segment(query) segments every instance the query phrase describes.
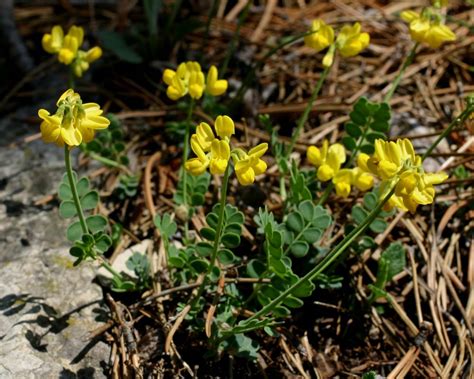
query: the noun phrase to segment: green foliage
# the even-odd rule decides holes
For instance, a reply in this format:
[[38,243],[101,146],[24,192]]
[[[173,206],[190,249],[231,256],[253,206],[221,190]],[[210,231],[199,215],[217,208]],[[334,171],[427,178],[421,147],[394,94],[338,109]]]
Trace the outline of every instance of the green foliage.
[[289,205],[290,204],[296,205],[303,201],[308,200],[312,200],[312,194],[309,188],[309,182],[311,179],[300,170],[298,168],[295,161],[292,161],[292,164],[290,168],[290,192],[287,200]]
[[[177,205],[181,205],[185,204],[193,206],[199,206],[204,204],[205,200],[205,195],[208,190],[209,185],[210,181],[210,174],[206,172],[201,175],[197,176],[192,175],[184,171],[178,183],[176,192],[174,196],[174,201]],[[183,189],[184,183],[183,179],[183,175],[186,175],[186,187],[187,189],[186,194],[187,200],[185,203],[183,196],[184,196]]]
[[147,256],[141,253],[136,252],[127,260],[126,264],[127,268],[133,271],[136,275],[138,279],[135,287],[137,291],[138,290],[146,289],[151,287],[150,268],[150,263]]
[[377,375],[375,371],[370,371],[366,373],[365,373],[362,375],[362,379],[376,379],[377,377]]
[[406,265],[405,251],[402,244],[400,242],[390,243],[388,248],[382,253],[378,263],[378,267],[376,280],[374,284],[369,286],[372,292],[368,302],[371,302],[385,295],[384,289],[387,283],[396,275],[402,271]]
[[364,97],[360,97],[354,105],[350,115],[350,121],[345,124],[345,130],[347,135],[341,140],[347,149],[352,151],[359,150],[364,153],[369,154],[373,154],[374,150],[374,143],[377,138],[385,139],[390,126],[389,122],[391,118],[390,106],[386,103],[377,103],[371,102]]
[[162,216],[158,214],[157,214],[154,219],[154,223],[157,228],[160,232],[162,238],[166,238],[168,239],[170,238],[176,233],[177,229],[177,225],[172,219],[170,214],[166,213]]
[[137,175],[131,175],[123,174],[119,176],[119,183],[115,191],[115,192],[120,200],[123,200],[127,198],[135,197],[138,191],[140,183],[140,177]]
[[[113,114],[108,113],[107,117],[110,121],[110,126],[106,129],[100,130],[92,141],[86,144],[84,143],[79,147],[87,154],[93,153],[101,157],[125,166],[129,164],[129,160],[126,154],[125,149],[124,133],[120,120]],[[93,159],[94,155],[92,155]]]
[[105,49],[110,51],[119,58],[124,61],[130,63],[134,64],[138,64],[143,61],[142,57],[129,45],[123,35],[113,31],[106,30],[98,31],[98,36],[101,43]]

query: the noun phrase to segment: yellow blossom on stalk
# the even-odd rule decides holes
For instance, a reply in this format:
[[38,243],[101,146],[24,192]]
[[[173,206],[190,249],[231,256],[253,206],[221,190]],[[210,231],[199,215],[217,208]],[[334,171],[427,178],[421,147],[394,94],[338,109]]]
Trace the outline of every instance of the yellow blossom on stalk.
[[305,45],[314,49],[319,52],[330,46],[334,41],[334,29],[330,26],[326,24],[323,20],[319,19],[313,21],[310,31],[313,33],[304,37],[304,41]]
[[102,50],[97,46],[85,51],[80,49],[84,39],[84,28],[72,25],[65,36],[61,26],[55,25],[50,33],[45,34],[42,39],[42,45],[45,51],[52,54],[57,54],[58,58],[58,61],[66,65],[71,65],[74,74],[79,77],[89,68],[89,64],[100,58],[102,54]]
[[357,55],[368,46],[370,42],[370,38],[369,34],[361,31],[361,25],[357,21],[354,25],[344,25],[338,35],[336,41],[336,46],[338,50],[343,57],[351,57]]
[[50,112],[42,108],[38,112],[39,117],[43,120],[40,127],[43,140],[48,143],[51,142],[55,143],[59,146],[78,146],[83,142],[89,142],[94,138],[95,130],[108,128],[110,121],[102,115],[103,112],[98,104],[92,103],[85,103],[83,104],[79,94],[70,89],[61,95],[57,103],[58,108],[55,114],[50,114]]
[[233,155],[236,175],[238,180],[240,184],[245,186],[254,183],[256,176],[262,174],[266,171],[267,167],[267,163],[260,158],[264,155],[268,148],[268,143],[261,143],[249,151],[248,154],[243,151],[244,150],[236,149],[236,154]]
[[311,164],[318,168],[317,173],[318,179],[323,182],[330,180],[335,176],[346,159],[345,149],[342,145],[337,143],[330,146],[327,140],[324,140],[322,148],[320,149],[314,146],[310,146],[307,150],[307,157]]
[[206,92],[213,96],[219,96],[225,93],[228,87],[228,81],[223,79],[218,80],[218,71],[216,67],[212,65],[209,70],[207,75],[206,82]]
[[400,13],[403,20],[409,23],[410,34],[412,39],[417,42],[426,44],[432,48],[438,48],[445,42],[456,40],[456,36],[448,26],[444,25],[441,21],[441,16],[437,14],[432,15],[430,12],[425,11],[420,14],[410,10]]
[[188,94],[194,99],[199,99],[205,91],[213,96],[218,96],[224,93],[227,89],[227,80],[218,80],[218,74],[216,66],[211,66],[206,80],[198,62],[188,61],[180,64],[176,71],[167,68],[163,73],[163,81],[168,85],[166,95],[172,100],[176,100]]
[[185,169],[193,175],[199,175],[205,172],[209,168],[210,173],[220,175],[225,173],[231,156],[233,158],[237,179],[241,185],[250,185],[255,181],[255,177],[265,172],[267,165],[261,158],[268,149],[268,144],[264,143],[257,146],[252,149],[247,153],[243,150],[239,148],[231,150],[230,141],[231,136],[235,133],[235,128],[233,120],[227,116],[223,115],[217,117],[214,124],[215,133],[208,124],[203,122],[198,125],[196,129],[196,133],[191,136],[191,149],[195,153],[196,157],[187,160],[184,165]]
[[381,187],[381,192],[383,196],[395,183],[395,193],[388,201],[385,208],[390,209],[394,207],[415,212],[418,205],[422,205],[431,204],[434,200],[435,192],[434,185],[439,184],[446,180],[448,176],[444,173],[425,173],[422,164],[421,157],[415,154],[412,144],[408,139],[400,139],[395,142],[389,142],[379,139],[375,141],[375,150],[374,155],[367,160],[367,169],[382,180]]
[[354,186],[362,191],[366,191],[372,188],[374,183],[374,176],[368,171],[367,162],[369,158],[368,154],[361,153],[358,157],[358,166],[352,169],[340,169],[332,180],[335,186],[336,192],[339,196],[346,197],[348,196],[351,190],[351,186]]

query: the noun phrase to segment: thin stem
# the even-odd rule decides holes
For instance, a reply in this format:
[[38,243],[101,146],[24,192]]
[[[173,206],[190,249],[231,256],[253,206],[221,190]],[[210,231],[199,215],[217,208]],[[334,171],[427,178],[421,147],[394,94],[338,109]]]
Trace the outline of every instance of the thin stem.
[[393,82],[388,93],[385,96],[383,100],[384,102],[388,103],[391,99],[399,84],[407,67],[412,63],[416,55],[416,50],[419,44],[417,41],[403,63],[401,68],[397,76]]
[[88,233],[88,230],[85,218],[80,201],[73,172],[71,164],[71,160],[70,153],[68,145],[65,145],[65,163],[69,184],[73,198],[77,214],[79,218],[80,223],[83,233]]
[[470,115],[474,110],[474,98],[469,97],[467,102],[467,106],[465,110],[449,124],[449,125],[438,137],[435,141],[422,156],[422,160],[426,159],[432,152],[436,147],[451,131],[454,127],[458,125],[462,125],[464,122]]
[[219,2],[219,0],[213,0],[212,3],[211,7],[208,14],[204,36],[202,40],[201,47],[199,50],[198,59],[203,64],[202,59],[203,53],[205,50],[205,48],[208,44],[209,34],[211,22],[215,15],[217,10],[217,6]]
[[331,66],[329,66],[324,69],[314,89],[312,94],[302,115],[299,120],[295,131],[292,136],[290,144],[288,148],[285,153],[285,156],[288,158],[291,154],[294,147],[297,141],[305,123],[307,120],[314,103],[330,70]]
[[101,261],[101,266],[105,268],[108,271],[115,277],[119,279],[121,281],[123,281],[123,279],[122,275],[118,272],[102,257],[100,257]]
[[195,101],[192,97],[189,105],[188,112],[185,124],[185,134],[184,141],[182,162],[181,169],[181,173],[183,188],[183,203],[186,208],[188,213],[185,221],[184,230],[185,234],[185,238],[188,239],[188,222],[187,218],[189,214],[189,209],[187,209],[188,204],[187,193],[187,174],[184,168],[185,162],[187,161],[189,153],[190,135],[190,131],[192,119],[193,109],[194,109]]
[[131,174],[131,172],[128,168],[114,160],[104,157],[96,153],[92,152],[88,153],[87,153],[91,158],[106,165],[117,168],[124,171],[128,174]]
[[222,183],[220,194],[219,212],[215,238],[213,248],[211,255],[210,262],[206,271],[205,276],[202,282],[192,303],[192,309],[201,296],[203,292],[205,286],[207,282],[208,277],[214,267],[217,255],[221,240],[221,235],[224,223],[225,213],[225,208],[227,197],[227,192],[228,184],[230,173],[230,164],[229,162],[225,171]]
[[75,89],[75,76],[72,67],[72,65],[71,64],[69,68],[68,79],[68,88],[73,89]]
[[267,314],[283,301],[284,299],[305,282],[309,282],[322,272],[336,260],[349,246],[372,222],[376,218],[383,206],[393,194],[395,189],[395,185],[394,183],[390,191],[365,219],[362,223],[349,234],[330,252],[311,270],[304,276],[277,297],[248,319],[245,322],[249,322]]

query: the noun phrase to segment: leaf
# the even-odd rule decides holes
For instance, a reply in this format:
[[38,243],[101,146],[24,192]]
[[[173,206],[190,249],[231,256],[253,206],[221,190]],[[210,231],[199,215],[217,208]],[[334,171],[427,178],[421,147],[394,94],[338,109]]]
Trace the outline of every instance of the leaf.
[[98,35],[101,42],[103,46],[107,49],[111,51],[117,56],[124,61],[130,63],[137,64],[142,62],[142,57],[135,52],[126,42],[122,35],[112,31],[99,31]]
[[246,271],[250,278],[260,278],[263,274],[265,271],[265,265],[261,262],[259,260],[253,259],[248,262],[248,263],[246,267]]
[[232,214],[231,216],[227,217],[226,221],[228,224],[232,224],[234,223],[238,224],[243,225],[245,219],[243,213],[239,211],[237,212]]
[[200,233],[202,237],[210,241],[214,241],[216,237],[216,232],[215,230],[208,227],[204,227],[200,229]]
[[227,233],[227,232],[221,236],[221,241],[225,247],[230,248],[235,248],[239,246],[240,244],[240,237],[238,234],[232,233]]
[[390,126],[388,122],[386,121],[378,121],[378,120],[371,123],[370,126],[371,129],[380,132],[386,132],[389,130]]
[[287,268],[283,262],[279,259],[275,259],[272,257],[270,257],[269,260],[269,265],[270,269],[278,275],[282,275],[286,274],[287,270]]
[[309,222],[313,219],[314,215],[314,206],[312,202],[307,200],[302,202],[298,205],[298,209],[303,217],[307,222]]
[[302,300],[290,295],[283,301],[283,303],[284,305],[289,307],[292,308],[298,308],[304,305],[304,303]]
[[217,229],[218,220],[218,216],[216,213],[212,212],[210,212],[206,217],[206,221],[209,226],[214,229]]
[[196,244],[196,250],[198,254],[202,257],[206,257],[211,255],[213,250],[213,246],[207,242],[200,242]]
[[341,139],[341,140],[343,144],[347,149],[352,151],[353,150],[355,149],[357,144],[356,143],[355,139],[349,136],[346,136]]
[[374,209],[377,205],[378,201],[378,197],[372,192],[368,192],[370,193],[365,194],[363,199],[364,203],[364,206],[368,209]]
[[73,196],[69,185],[65,183],[61,183],[58,190],[58,195],[59,199],[64,201],[67,200],[72,200],[73,198]]
[[309,249],[309,246],[307,242],[303,241],[297,241],[290,245],[290,249],[292,253],[294,256],[299,258],[304,256],[308,253]]
[[307,297],[311,295],[315,287],[313,283],[308,281],[303,281],[297,288],[292,291],[292,295],[298,298],[305,297]]
[[204,273],[207,270],[208,266],[208,262],[202,259],[195,259],[189,263],[192,269],[198,274]]
[[301,214],[296,212],[293,212],[288,215],[288,217],[286,221],[286,225],[292,230],[296,232],[301,232],[304,227],[304,222],[303,218]]
[[90,231],[90,232],[95,233],[101,231],[103,231],[107,225],[107,220],[104,216],[100,215],[94,215],[86,218],[86,222],[87,226]]
[[220,263],[224,265],[229,265],[234,263],[236,259],[236,258],[233,252],[228,249],[222,249],[218,251],[217,257]]
[[354,123],[349,122],[345,124],[345,129],[346,131],[351,137],[358,138],[362,135],[362,131],[360,127]]
[[169,213],[164,213],[163,215],[159,215],[157,214],[154,219],[154,223],[155,225],[162,235],[169,239],[172,236],[176,233],[177,229],[177,225],[174,221]]
[[364,114],[368,113],[368,109],[367,106],[368,102],[367,98],[362,96],[357,100],[353,107],[354,110],[359,113]]
[[385,134],[380,132],[370,132],[372,133],[368,133],[366,137],[366,140],[370,142],[370,143],[374,143],[376,139],[381,139],[385,140],[386,138]]
[[308,244],[312,244],[319,240],[322,234],[322,233],[321,229],[313,227],[309,228],[303,233],[303,238]]
[[106,252],[112,245],[113,242],[112,241],[111,237],[106,234],[102,234],[101,236],[96,239],[95,244],[97,249],[102,253]]
[[79,198],[80,197],[84,196],[89,190],[90,188],[90,184],[88,178],[84,177],[78,181],[76,185],[78,194]]
[[358,125],[365,125],[366,121],[367,115],[361,112],[355,110],[349,113],[351,114],[349,115],[352,122]]
[[381,233],[385,231],[387,227],[387,222],[382,219],[376,219],[370,224],[369,228],[375,233]]
[[83,233],[81,225],[79,221],[73,223],[67,228],[66,235],[68,240],[72,242],[79,240],[80,240]]
[[400,242],[396,242],[390,244],[388,248],[383,252],[380,259],[386,260],[388,263],[388,280],[390,280],[396,275],[402,271],[406,265],[405,251],[402,244]]
[[80,201],[83,210],[89,210],[94,209],[97,205],[99,201],[99,196],[98,192],[94,190],[89,192],[82,197]]
[[59,213],[61,217],[65,218],[69,218],[74,217],[77,213],[76,209],[75,204],[72,200],[65,200],[60,203],[59,209]]
[[365,144],[360,147],[360,151],[364,153],[369,155],[373,154],[375,150],[373,145],[369,144]]
[[355,205],[352,209],[352,210],[351,214],[353,219],[354,219],[357,224],[361,224],[364,221],[368,214],[368,212],[360,206],[359,205]]

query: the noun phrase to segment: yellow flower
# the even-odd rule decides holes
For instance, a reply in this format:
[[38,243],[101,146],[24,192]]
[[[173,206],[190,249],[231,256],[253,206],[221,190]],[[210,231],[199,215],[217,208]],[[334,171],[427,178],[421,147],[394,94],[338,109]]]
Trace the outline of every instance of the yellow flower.
[[368,46],[370,41],[370,37],[368,33],[361,33],[361,27],[359,23],[355,23],[354,25],[344,25],[337,37],[336,46],[340,53],[344,57],[350,57],[354,56],[358,54]]
[[304,37],[304,41],[305,45],[314,49],[318,52],[322,51],[329,46],[334,42],[334,31],[332,27],[327,25],[322,19],[318,19],[313,21],[310,31],[313,33]]
[[335,186],[336,192],[339,196],[346,197],[348,196],[351,190],[351,186],[354,186],[362,191],[366,191],[372,188],[374,183],[374,176],[368,172],[367,163],[369,157],[367,154],[361,153],[358,157],[358,166],[352,169],[342,169],[337,172],[332,181]]
[[168,85],[167,92],[167,96],[172,100],[177,100],[189,93],[192,98],[197,99],[201,98],[204,91],[213,96],[218,96],[224,93],[227,89],[227,80],[218,80],[218,72],[216,66],[211,66],[206,80],[198,62],[188,61],[179,65],[177,70],[166,69],[163,73],[163,81]]
[[231,136],[235,133],[235,128],[233,120],[228,116],[223,115],[225,116],[218,116],[215,121],[215,127],[217,135],[222,139],[226,139],[229,140]]
[[456,36],[449,27],[441,23],[439,15],[434,15],[434,17],[426,13],[419,14],[413,11],[405,11],[400,14],[403,20],[409,23],[409,27],[411,38],[417,42],[426,44],[432,48],[438,48],[445,42],[456,40]]
[[49,53],[54,54],[58,53],[61,48],[63,44],[64,37],[64,33],[62,27],[57,25],[52,28],[51,33],[44,34],[42,38],[42,45],[44,50]]
[[206,152],[210,150],[212,142],[215,138],[214,134],[211,128],[207,123],[203,122],[201,122],[198,126],[197,125],[195,137],[201,148],[204,152]]
[[228,87],[228,83],[227,80],[218,80],[218,71],[216,67],[212,65],[209,70],[207,75],[206,84],[206,92],[213,96],[219,96],[225,93]]
[[254,183],[256,176],[264,173],[267,168],[267,164],[260,158],[264,155],[268,148],[268,143],[262,143],[251,149],[248,154],[240,149],[236,149],[235,154],[232,155],[234,159],[235,169],[236,175],[238,180],[240,184],[245,186]]
[[85,71],[89,68],[89,64],[100,58],[102,55],[102,51],[100,47],[94,47],[87,51],[80,50],[84,37],[84,28],[72,25],[65,37],[61,26],[53,26],[51,34],[44,34],[42,41],[42,45],[45,51],[52,54],[57,54],[59,62],[60,62],[66,65],[71,65],[73,71],[76,76],[81,77],[84,71]]
[[205,153],[200,143],[196,134],[191,137],[191,147],[192,151],[196,154],[196,158],[189,159],[185,164],[185,169],[195,176],[200,175],[205,172],[208,166],[210,161],[208,157]]
[[307,150],[307,157],[311,164],[318,168],[317,175],[319,180],[324,182],[331,179],[335,176],[346,159],[344,147],[340,144],[336,143],[328,147],[328,141],[324,139],[322,148],[320,149],[314,146],[310,146]]
[[98,59],[102,56],[102,49],[97,46],[87,51],[79,50],[76,58],[72,64],[73,71],[76,76],[81,77],[83,73],[89,69],[90,64]]
[[213,139],[211,146],[210,172],[215,175],[218,174],[224,174],[228,164],[230,157],[230,147],[228,142],[223,140]]
[[45,142],[52,142],[60,146],[68,145],[69,146],[77,146],[84,142],[89,142],[94,138],[95,130],[108,128],[110,121],[102,115],[103,112],[98,104],[92,103],[87,103],[83,104],[79,94],[70,89],[61,95],[57,103],[58,108],[55,114],[51,115],[46,109],[40,109],[38,113],[39,117],[43,120],[41,124],[41,131],[42,137]]
[[387,142],[379,139],[375,141],[375,152],[373,156],[365,162],[368,169],[382,180],[381,187],[382,197],[391,188],[395,185],[395,193],[386,204],[385,209],[390,209],[394,207],[415,212],[418,205],[424,205],[432,203],[434,200],[435,192],[434,185],[439,184],[446,180],[448,176],[444,173],[425,173],[422,164],[421,157],[415,154],[412,144],[408,139],[400,139],[395,142]]

